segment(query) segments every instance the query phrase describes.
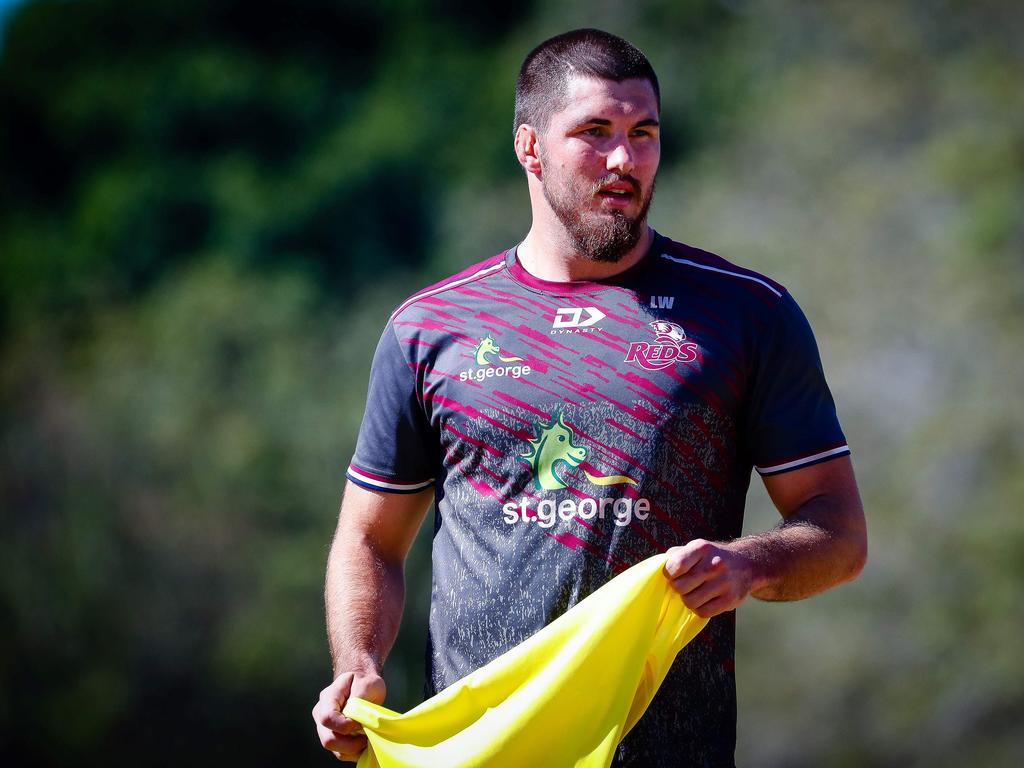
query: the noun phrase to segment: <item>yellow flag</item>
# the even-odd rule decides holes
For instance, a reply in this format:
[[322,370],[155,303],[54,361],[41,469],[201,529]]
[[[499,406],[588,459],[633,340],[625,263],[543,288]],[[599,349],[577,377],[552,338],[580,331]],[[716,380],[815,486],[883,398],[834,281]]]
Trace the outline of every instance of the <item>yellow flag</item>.
[[708,622],[687,609],[662,572],[666,557],[661,553],[628,569],[527,640],[403,715],[357,698],[349,699],[342,713],[363,725],[369,744],[358,763],[358,768],[607,768],[617,745],[645,711],[677,654]]

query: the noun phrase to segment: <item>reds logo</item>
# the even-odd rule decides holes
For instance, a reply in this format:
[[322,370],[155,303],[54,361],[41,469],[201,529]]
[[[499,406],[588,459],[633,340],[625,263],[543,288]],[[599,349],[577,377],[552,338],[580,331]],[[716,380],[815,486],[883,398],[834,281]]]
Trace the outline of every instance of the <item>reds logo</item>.
[[661,370],[679,362],[695,362],[698,357],[698,347],[696,343],[687,340],[685,332],[680,326],[670,322],[660,320],[649,323],[655,334],[655,342],[631,342],[624,361],[634,363],[647,370]]

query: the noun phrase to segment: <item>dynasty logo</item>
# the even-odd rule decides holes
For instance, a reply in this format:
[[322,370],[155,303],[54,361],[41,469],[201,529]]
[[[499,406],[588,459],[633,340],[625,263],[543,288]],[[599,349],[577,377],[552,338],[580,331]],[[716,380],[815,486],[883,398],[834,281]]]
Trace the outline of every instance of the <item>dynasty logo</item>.
[[552,326],[551,334],[577,334],[592,333],[602,330],[595,325],[606,317],[605,313],[596,307],[563,307],[557,309]]
[[648,324],[655,332],[655,342],[631,342],[624,361],[635,364],[647,370],[662,370],[676,363],[688,363],[698,360],[698,345],[688,340],[684,330],[677,324],[662,320],[658,320]]
[[[503,504],[504,521],[509,524],[536,522],[539,527],[550,528],[559,519],[567,522],[576,517],[586,520],[597,518],[602,520],[611,514],[618,526],[626,526],[634,519],[645,520],[649,514],[650,502],[647,498],[633,499],[629,497],[565,498],[556,503],[554,499],[541,499],[533,509],[525,496],[518,503],[511,501]],[[535,487],[539,491],[556,491],[569,487],[567,481],[557,473],[565,467],[576,468],[587,458],[588,449],[576,443],[577,437],[561,416],[536,425],[537,436],[529,442],[530,448],[519,457],[532,469]],[[597,486],[638,485],[635,480],[625,475],[595,475],[584,469],[584,474],[589,482]]]

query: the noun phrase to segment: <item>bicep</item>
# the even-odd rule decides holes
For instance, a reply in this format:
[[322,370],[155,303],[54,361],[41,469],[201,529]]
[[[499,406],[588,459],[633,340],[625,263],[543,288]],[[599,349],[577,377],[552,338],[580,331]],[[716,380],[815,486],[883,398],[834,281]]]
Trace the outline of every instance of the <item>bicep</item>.
[[349,481],[346,486],[338,521],[335,544],[358,544],[371,547],[381,558],[391,562],[400,563],[404,561],[433,498],[433,488],[414,493],[390,493],[367,489]]
[[804,519],[829,529],[849,530],[853,532],[866,530],[864,515],[850,456],[842,456],[821,463],[762,478],[766,489],[775,506],[786,521]]

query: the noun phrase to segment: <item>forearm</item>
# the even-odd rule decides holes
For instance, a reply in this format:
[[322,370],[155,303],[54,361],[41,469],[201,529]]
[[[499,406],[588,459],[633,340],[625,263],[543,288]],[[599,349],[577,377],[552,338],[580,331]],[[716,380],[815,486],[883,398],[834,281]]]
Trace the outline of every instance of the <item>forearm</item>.
[[405,587],[402,561],[389,560],[360,533],[339,528],[332,545],[327,568],[325,595],[327,630],[335,676],[345,671],[380,674],[386,657],[395,640],[403,611]]
[[395,640],[404,604],[404,562],[432,495],[432,489],[415,494],[392,494],[373,491],[349,482],[346,487],[335,534],[328,559],[325,592],[327,630],[335,678],[321,693],[312,713],[323,746],[342,760],[356,760],[365,748],[366,741],[359,724],[343,715],[343,709],[351,696],[380,704],[386,699],[386,686],[382,676],[384,661]]
[[751,563],[751,595],[765,601],[791,601],[806,598],[856,577],[864,565],[866,554],[866,536],[862,526],[850,525],[848,521],[862,519],[861,514],[851,515],[836,506],[844,502],[832,498],[822,497],[807,502],[774,529],[735,540],[724,546],[745,558]]
[[856,577],[864,565],[867,547],[866,524],[849,457],[842,458],[765,479],[766,488],[785,521],[770,531],[725,542],[696,539],[668,551],[665,573],[688,607],[702,617],[712,617],[735,608],[751,595],[763,600],[786,601],[805,598]]

